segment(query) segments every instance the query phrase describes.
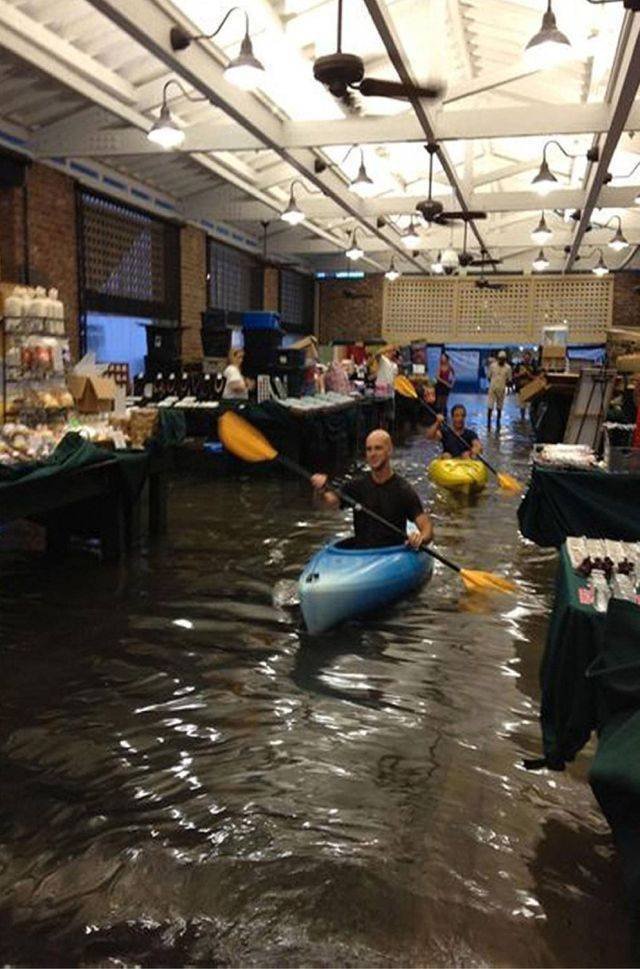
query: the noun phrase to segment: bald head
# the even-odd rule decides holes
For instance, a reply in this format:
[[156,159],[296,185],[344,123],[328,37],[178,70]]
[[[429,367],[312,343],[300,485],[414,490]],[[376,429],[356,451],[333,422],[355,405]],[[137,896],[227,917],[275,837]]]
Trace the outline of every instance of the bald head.
[[373,431],[367,436],[365,444],[367,462],[369,466],[374,474],[390,474],[390,459],[393,448],[392,442],[390,436],[386,431],[378,429]]
[[365,445],[367,449],[371,446],[379,445],[386,447],[391,454],[393,447],[391,438],[387,431],[381,429],[377,429],[370,432],[366,439]]

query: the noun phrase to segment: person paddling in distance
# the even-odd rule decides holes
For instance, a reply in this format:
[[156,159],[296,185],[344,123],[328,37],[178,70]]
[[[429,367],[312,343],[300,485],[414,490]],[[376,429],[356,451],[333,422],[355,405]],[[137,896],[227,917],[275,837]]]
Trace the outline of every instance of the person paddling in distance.
[[451,410],[451,427],[443,426],[444,418],[443,414],[438,414],[435,420],[425,431],[427,439],[440,441],[443,449],[442,458],[473,458],[482,453],[482,445],[477,434],[473,429],[466,427],[466,408],[461,404],[456,404]]
[[[393,446],[389,434],[383,430],[374,430],[368,436],[365,444],[367,461],[370,470],[344,484],[341,490],[345,496],[371,510],[397,528],[405,532],[407,520],[413,522],[418,529],[407,536],[406,543],[415,549],[433,540],[433,529],[431,520],[424,510],[421,500],[412,486],[392,469],[391,460]],[[373,548],[399,545],[398,534],[354,506],[354,518],[355,546],[359,548]],[[321,493],[326,504],[335,509],[345,505],[341,498],[327,486],[328,478],[326,474],[314,474],[310,479],[315,490]]]

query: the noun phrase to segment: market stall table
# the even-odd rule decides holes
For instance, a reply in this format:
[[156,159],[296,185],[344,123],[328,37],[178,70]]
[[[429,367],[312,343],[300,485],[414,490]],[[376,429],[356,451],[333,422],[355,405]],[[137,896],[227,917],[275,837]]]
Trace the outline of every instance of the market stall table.
[[583,535],[589,537],[606,537],[630,541],[640,541],[640,474],[606,472],[600,469],[586,470],[568,470],[534,465],[527,490],[518,509],[518,519],[522,535],[543,547],[552,546],[559,547],[569,535]]
[[165,511],[160,506],[165,496],[160,480],[164,475],[165,463],[161,456],[143,452],[112,452],[96,446],[71,433],[67,435],[47,461],[36,464],[2,468],[0,476],[0,523],[4,524],[22,518],[37,521],[46,527],[48,548],[52,551],[61,551],[70,535],[75,533],[95,535],[100,538],[103,558],[115,559],[131,546],[133,535],[133,524],[143,486],[148,482],[149,528],[152,534],[163,530],[166,519]]
[[[621,858],[626,889],[636,914],[640,903],[640,703],[640,606],[628,601],[612,598],[605,613],[597,612],[589,600],[587,580],[574,572],[565,545],[561,550],[556,581],[554,607],[541,668],[541,720],[543,758],[524,762],[528,768],[563,770],[566,762],[573,760],[595,731],[598,735],[598,745],[589,776],[590,784],[613,833]],[[636,933],[635,945],[640,955],[640,934]]]

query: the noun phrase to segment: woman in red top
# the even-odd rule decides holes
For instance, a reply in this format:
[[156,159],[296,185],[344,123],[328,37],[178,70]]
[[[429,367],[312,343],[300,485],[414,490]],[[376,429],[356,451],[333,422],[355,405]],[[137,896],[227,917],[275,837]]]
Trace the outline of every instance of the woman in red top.
[[447,413],[448,396],[453,386],[455,379],[455,371],[451,364],[448,354],[442,350],[436,384],[436,394],[435,407],[436,411],[446,417]]

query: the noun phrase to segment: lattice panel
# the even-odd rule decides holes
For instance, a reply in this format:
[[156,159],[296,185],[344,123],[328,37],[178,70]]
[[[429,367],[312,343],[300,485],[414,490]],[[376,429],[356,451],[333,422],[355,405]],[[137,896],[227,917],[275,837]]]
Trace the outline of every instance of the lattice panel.
[[604,342],[605,336],[605,329],[612,324],[613,279],[609,277],[602,279],[591,276],[555,278],[538,277],[532,279],[533,287],[532,310],[534,328],[532,336],[533,340],[540,340],[543,325],[568,324],[570,342],[575,343]]
[[457,279],[431,279],[427,277],[409,277],[403,276],[392,284],[386,284],[383,315],[383,336],[402,342],[408,342],[417,336],[429,342],[435,342],[451,340],[456,312]]
[[504,290],[479,288],[468,278],[403,277],[385,286],[383,333],[385,339],[398,342],[420,339],[430,342],[484,343],[489,342],[538,342],[541,338],[542,326],[566,322],[569,327],[569,338],[572,343],[603,343],[606,328],[611,325],[613,298],[613,278],[546,276],[494,276],[489,273],[488,280],[504,285]]
[[503,290],[476,287],[474,281],[462,279],[458,281],[458,310],[456,332],[457,342],[503,342],[509,337],[511,341],[528,341],[530,329],[530,281],[522,276],[511,281],[500,280]]

